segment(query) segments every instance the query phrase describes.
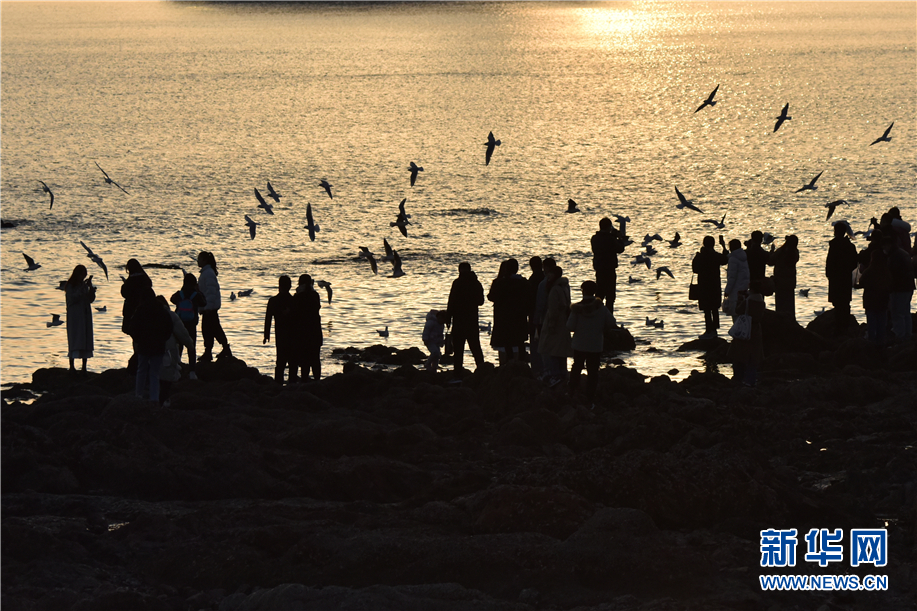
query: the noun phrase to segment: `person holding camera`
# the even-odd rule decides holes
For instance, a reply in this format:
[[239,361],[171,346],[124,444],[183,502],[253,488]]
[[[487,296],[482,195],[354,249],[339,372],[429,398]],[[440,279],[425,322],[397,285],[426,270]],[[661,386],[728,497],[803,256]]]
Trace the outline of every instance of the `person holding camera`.
[[87,267],[78,264],[74,269],[64,288],[66,297],[66,321],[68,344],[69,370],[75,373],[74,361],[78,358],[82,360],[81,372],[85,373],[87,368],[87,359],[93,357],[93,334],[92,311],[90,304],[96,299],[96,288],[92,283],[92,276],[87,276]]

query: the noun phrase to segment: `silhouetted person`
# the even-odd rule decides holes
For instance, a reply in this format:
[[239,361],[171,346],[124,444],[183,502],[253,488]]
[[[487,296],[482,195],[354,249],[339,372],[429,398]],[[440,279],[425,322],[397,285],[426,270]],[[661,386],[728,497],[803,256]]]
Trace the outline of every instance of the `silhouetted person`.
[[[188,349],[189,379],[198,379],[195,372],[196,358],[196,343],[200,309],[206,306],[206,298],[200,289],[196,277],[192,274],[186,273],[183,278],[182,288],[171,296],[170,302],[176,305],[175,312],[181,321],[191,339],[191,345]],[[185,346],[184,342],[176,342],[179,359]]]
[[463,369],[464,346],[466,341],[478,368],[485,362],[479,338],[479,314],[478,309],[484,302],[484,295],[483,288],[468,262],[463,262],[458,265],[459,276],[453,281],[448,299],[447,312],[447,325],[451,321],[452,337],[454,354],[453,359],[455,376],[459,377]]
[[593,281],[585,281],[581,286],[583,297],[581,301],[573,304],[566,325],[567,329],[572,332],[573,362],[570,373],[569,387],[572,394],[578,389],[580,374],[585,364],[588,376],[586,393],[590,402],[594,399],[598,381],[598,373],[605,332],[616,328],[614,316],[595,295],[596,286]]
[[775,312],[786,316],[795,322],[796,265],[799,260],[798,239],[796,235],[787,235],[783,245],[769,254],[767,264],[774,267],[773,275],[775,288],[774,299],[774,306]]
[[[172,384],[181,378],[180,346],[188,348],[189,356],[194,355],[194,342],[184,323],[176,312],[171,311],[168,303],[163,296],[158,296],[157,301],[169,315],[172,323],[172,332],[165,344],[165,351],[159,376],[160,384],[159,401],[161,405],[165,405],[171,390]],[[193,357],[191,361],[192,367],[194,362]]]
[[730,252],[727,265],[727,279],[724,294],[725,299],[728,303],[724,305],[724,311],[735,318],[735,311],[739,297],[739,293],[747,290],[749,286],[750,276],[746,253],[742,250],[740,240],[732,239],[729,243]]
[[[122,311],[122,332],[129,335],[127,326],[146,291],[152,291],[152,282],[137,259],[128,259],[125,269],[129,276],[123,280],[120,292],[124,300]],[[136,373],[137,361],[136,345],[134,351],[128,363],[128,374],[132,375]]]
[[[281,275],[278,282],[278,294],[268,300],[264,324],[263,344],[269,343],[270,339],[272,320],[275,327],[275,346],[276,350],[275,381],[279,384],[283,384],[285,370],[292,365],[294,360],[295,340],[293,330],[292,310],[293,306],[293,296],[290,292],[293,283],[288,275]],[[291,381],[295,374],[291,373]]]
[[733,362],[733,381],[748,386],[756,386],[757,368],[764,358],[762,321],[766,308],[761,290],[762,278],[750,282],[747,298],[743,299],[737,306],[736,315],[746,314],[751,317],[751,335],[749,339],[741,339],[733,338],[727,353],[728,358]]
[[892,207],[887,213],[882,216],[882,221],[878,224],[882,230],[884,235],[891,236],[897,245],[909,255],[913,255],[913,250],[910,233],[911,229],[911,225],[902,219],[900,211],[898,207]]
[[716,337],[719,326],[719,310],[722,304],[722,290],[720,268],[728,263],[729,259],[723,238],[720,236],[722,251],[718,252],[715,248],[716,244],[713,236],[704,236],[702,249],[694,257],[692,261],[692,272],[697,275],[698,297],[698,308],[704,312],[705,331],[701,338],[707,338]]
[[859,283],[863,291],[863,306],[867,319],[867,334],[869,341],[880,346],[884,346],[888,319],[889,298],[892,284],[892,277],[888,267],[888,258],[880,247],[872,251],[869,266],[864,270]]
[[757,230],[752,232],[749,240],[745,242],[746,249],[745,249],[749,271],[749,281],[758,280],[763,280],[766,276],[766,269],[769,253],[762,248],[763,233]]
[[438,364],[442,354],[442,348],[445,344],[444,332],[446,323],[448,320],[448,313],[444,310],[436,310],[434,309],[429,311],[426,317],[422,336],[422,340],[425,346],[430,352],[428,358],[425,362],[425,368],[427,371],[436,372],[438,368]]
[[141,297],[138,305],[127,326],[133,339],[136,353],[138,357],[135,390],[136,396],[159,402],[160,375],[166,344],[173,331],[173,325],[167,306],[163,307],[152,289],[148,289]]
[[294,343],[295,347],[293,355],[294,361],[291,367],[290,381],[294,381],[300,367],[303,381],[309,379],[310,370],[315,381],[321,380],[321,347],[323,343],[323,336],[320,311],[321,307],[321,301],[320,297],[313,287],[313,280],[309,274],[302,274],[299,278],[299,282],[292,301],[292,318]]
[[891,282],[889,302],[889,313],[891,318],[892,328],[898,341],[910,341],[912,337],[912,317],[910,312],[911,302],[915,288],[914,268],[911,258],[905,250],[901,248],[892,236],[886,236],[883,240],[883,250],[888,259],[888,268],[891,275]]
[[221,304],[220,286],[217,278],[218,272],[214,255],[210,252],[203,251],[198,254],[197,263],[201,269],[198,282],[199,287],[206,300],[206,305],[200,309],[202,334],[205,349],[199,360],[207,362],[212,360],[212,349],[215,341],[219,342],[223,348],[218,356],[231,356],[231,349],[219,318],[219,311]]
[[595,271],[597,288],[596,293],[597,297],[605,300],[606,306],[613,315],[616,296],[616,269],[618,265],[618,254],[623,253],[626,245],[623,237],[613,225],[610,219],[606,218],[601,219],[599,223],[599,230],[591,239],[591,246],[593,254],[593,267]]
[[530,358],[532,370],[536,376],[540,376],[543,372],[544,368],[541,355],[538,352],[538,335],[535,330],[539,327],[536,323],[536,306],[538,298],[538,290],[540,283],[544,280],[545,276],[542,259],[536,255],[530,258],[529,264],[532,273],[527,280],[528,288],[528,335],[530,346]]
[[487,298],[494,303],[493,326],[490,345],[497,350],[500,365],[512,359],[525,360],[525,343],[527,335],[527,317],[526,313],[527,283],[518,272],[518,262],[514,259],[509,259],[501,263],[497,278],[492,282]]
[[568,279],[562,275],[562,270],[561,266],[555,266],[546,273],[548,304],[539,339],[539,351],[544,360],[549,382],[552,386],[564,381],[567,375],[566,365],[568,357],[572,355],[572,347],[570,332],[567,328],[567,321],[569,317],[571,301],[571,293]]
[[87,268],[82,265],[77,265],[65,285],[66,305],[66,322],[68,346],[69,370],[75,371],[74,363],[75,359],[81,359],[82,363],[81,371],[85,373],[87,366],[87,359],[92,357],[94,348],[92,309],[90,305],[96,298],[96,289],[93,285],[91,276],[87,278]]
[[843,334],[849,326],[850,318],[850,303],[852,299],[853,272],[857,267],[857,261],[858,257],[856,248],[850,241],[843,224],[836,224],[834,228],[834,237],[830,242],[825,267],[825,273],[828,280],[828,300],[834,306],[835,326],[835,332],[839,335]]
[[[534,332],[536,339],[540,337],[542,326],[547,312],[548,302],[548,298],[547,287],[548,281],[545,276],[539,283],[536,292],[534,315]],[[531,350],[533,354],[532,360],[538,362],[538,369],[536,372],[533,366],[533,371],[539,379],[545,379],[548,375],[545,361],[540,354],[535,355],[538,349],[538,339],[531,345]],[[557,266],[555,259],[548,257],[542,261],[543,274],[546,274]]]

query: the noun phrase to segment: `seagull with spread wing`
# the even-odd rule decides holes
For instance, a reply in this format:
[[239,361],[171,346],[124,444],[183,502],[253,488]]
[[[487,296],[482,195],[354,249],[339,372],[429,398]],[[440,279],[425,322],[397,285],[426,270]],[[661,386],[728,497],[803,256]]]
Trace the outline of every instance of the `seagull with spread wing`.
[[847,204],[846,200],[840,199],[824,204],[824,207],[828,208],[827,216],[826,217],[826,221],[830,219],[838,205],[845,205]]
[[891,122],[893,123],[887,128],[882,136],[878,138],[869,145],[871,146],[880,142],[890,142],[891,140],[889,134],[895,122]]
[[331,191],[332,185],[328,183],[325,179],[324,179],[320,181],[319,186],[323,187],[329,196],[329,198],[333,199],[333,196]]
[[254,188],[254,193],[259,203],[258,208],[264,209],[268,214],[272,215],[274,214],[272,210],[273,206],[272,204],[268,204],[261,194],[257,188]]
[[718,221],[714,219],[705,219],[700,222],[705,223],[709,223],[716,227],[717,229],[721,230],[725,230],[725,218],[727,213],[724,213],[723,217]]
[[112,185],[112,184],[116,186],[126,194],[129,194],[122,186],[109,177],[109,176],[101,166],[96,162],[94,162],[103,174],[104,176],[104,180],[107,184]]
[[307,225],[304,227],[308,229],[309,236],[311,241],[315,241],[315,233],[320,231],[319,225],[314,222],[312,211],[310,203],[307,203]]
[[270,182],[267,182],[268,196],[272,198],[276,202],[274,203],[279,203],[279,199],[281,198],[281,195],[275,191]]
[[776,119],[776,123],[773,131],[776,132],[785,121],[793,119],[789,116],[787,116],[789,103],[786,103],[781,112],[781,115],[775,118]]
[[319,280],[315,282],[317,286],[325,289],[327,294],[328,304],[331,304],[333,291],[332,290],[331,283],[323,280]]
[[95,263],[102,269],[105,274],[107,281],[109,278],[107,267],[102,258],[94,253],[83,241],[80,241],[81,246],[87,251],[87,257]]
[[252,240],[255,238],[256,232],[256,227],[260,224],[253,221],[248,215],[244,215],[245,220],[250,232],[250,236]]
[[424,171],[424,168],[416,165],[412,160],[409,165],[410,177],[410,186],[413,187],[417,178],[418,172]]
[[41,264],[36,263],[33,258],[26,254],[22,253],[24,257],[28,267],[23,271],[33,271],[38,269],[42,267]]
[[675,191],[680,203],[675,206],[679,209],[684,209],[686,208],[700,213],[702,212],[700,209],[693,205],[692,201],[687,199],[678,189],[676,185]]
[[716,87],[703,102],[694,112],[695,114],[707,106],[713,106],[717,103],[714,99],[719,87],[719,83]]
[[823,173],[823,171],[817,175],[807,184],[794,192],[798,193],[803,191],[812,190],[817,190],[816,182]]
[[491,130],[488,135],[488,139],[484,146],[486,146],[485,165],[489,165],[491,158],[496,146],[501,146],[501,140],[496,140]]
[[49,210],[53,208],[54,199],[54,195],[50,188],[49,188],[45,182],[39,180],[42,186],[42,191],[49,194],[50,198],[50,203]]

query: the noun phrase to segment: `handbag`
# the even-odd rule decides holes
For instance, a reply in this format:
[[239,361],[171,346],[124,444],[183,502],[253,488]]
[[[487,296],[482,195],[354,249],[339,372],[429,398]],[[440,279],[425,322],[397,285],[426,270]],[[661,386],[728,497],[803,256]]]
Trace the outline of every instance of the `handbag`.
[[446,333],[444,340],[444,350],[443,352],[445,356],[449,356],[453,354],[454,350],[453,342],[451,333]]
[[749,340],[751,337],[751,330],[752,324],[751,315],[743,314],[737,317],[728,332],[729,335],[735,339],[740,340]]
[[735,305],[736,305],[733,301],[731,294],[727,294],[722,301],[722,305],[721,309],[723,313],[729,315],[733,315],[735,311]]
[[696,301],[700,300],[700,294],[699,285],[694,283],[694,274],[692,273],[691,283],[689,285],[689,300]]

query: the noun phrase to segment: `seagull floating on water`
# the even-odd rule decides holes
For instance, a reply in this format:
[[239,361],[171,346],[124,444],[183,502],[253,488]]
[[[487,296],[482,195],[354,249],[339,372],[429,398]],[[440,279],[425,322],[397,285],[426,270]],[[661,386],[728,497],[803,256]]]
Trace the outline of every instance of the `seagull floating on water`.
[[485,165],[489,165],[492,155],[496,146],[501,146],[501,141],[494,138],[492,131],[488,135],[488,141],[483,145],[487,147],[485,158]]
[[313,217],[312,213],[311,204],[307,202],[307,225],[304,227],[308,229],[309,236],[311,241],[315,241],[315,233],[320,231],[319,225],[315,223]]
[[479,324],[479,331],[485,332],[489,335],[491,335],[492,329],[492,322],[488,321],[485,326],[483,323]]
[[807,289],[799,289],[799,295],[803,297],[808,298],[810,289],[806,288]]
[[323,280],[319,280],[315,282],[317,286],[326,290],[328,302],[330,305],[332,301],[332,295],[333,291],[332,290],[331,283]]
[[707,219],[700,221],[703,223],[709,223],[713,225],[717,228],[721,230],[725,229],[725,225],[724,221],[725,221],[726,214],[725,212],[720,221],[713,219]]
[[275,202],[279,203],[279,199],[281,198],[281,195],[275,191],[270,182],[267,182],[268,196],[272,198]]
[[628,276],[628,283],[632,284],[635,283],[640,283],[644,280],[640,279],[634,278],[632,276]]
[[424,168],[416,165],[412,160],[409,165],[410,177],[410,186],[413,187],[415,183],[418,173],[424,171]]
[[253,291],[253,289],[245,289],[239,291],[238,294],[239,297],[246,297],[251,295]]
[[817,175],[806,185],[795,191],[797,193],[804,191],[811,190],[815,190],[818,188],[815,185],[816,182],[823,173],[823,171]]
[[101,167],[97,162],[94,162],[103,174],[104,176],[104,180],[107,184],[112,185],[112,184],[116,186],[125,193],[129,194],[122,186],[110,178],[108,174]]
[[327,182],[327,181],[323,179],[319,184],[319,186],[323,187],[329,196],[329,198],[333,198],[331,191],[332,185]]
[[781,115],[775,118],[776,119],[776,123],[773,131],[776,132],[785,121],[793,119],[787,115],[789,103],[786,103],[781,112]]
[[889,142],[892,140],[889,136],[890,131],[895,123],[893,121],[892,124],[887,128],[882,136],[878,138],[869,145],[871,146],[880,142]]
[[824,204],[824,207],[828,208],[827,216],[826,217],[826,221],[830,219],[838,205],[845,205],[847,204],[846,200],[840,199]]
[[572,199],[568,199],[567,204],[567,208],[564,213],[575,213],[581,211],[577,207],[577,203]]
[[88,252],[87,257],[95,263],[102,269],[105,274],[107,281],[109,278],[107,267],[102,258],[94,253],[84,242],[80,241],[81,246]]
[[655,318],[651,320],[648,316],[646,317],[645,318],[645,326],[650,327],[654,326],[657,320],[656,318]]
[[825,313],[826,309],[824,306],[819,310],[814,311],[815,316],[819,316]]
[[254,193],[259,203],[258,208],[264,209],[268,214],[272,215],[274,214],[272,210],[273,205],[267,203],[260,193],[257,188],[254,188]]
[[95,308],[98,312],[103,313],[107,311],[107,306],[101,306]]
[[54,195],[50,188],[49,188],[45,182],[39,180],[40,184],[41,182],[43,192],[48,193],[50,197],[50,203],[49,210],[53,208],[54,199]]
[[684,195],[680,192],[676,185],[675,191],[680,201],[681,202],[675,206],[679,209],[687,208],[694,211],[698,212],[702,212],[700,209],[693,205],[691,201],[686,199]]
[[52,322],[46,322],[46,326],[49,328],[53,326],[57,326],[62,325],[64,321],[60,320],[60,315],[56,314],[51,314],[52,318]]
[[669,269],[669,268],[664,266],[656,268],[656,280],[660,279],[661,275],[664,273],[670,277],[670,278],[674,279],[674,275]]
[[38,269],[42,267],[41,264],[37,264],[32,258],[24,253],[22,253],[26,261],[28,267],[23,271],[33,271]]
[[231,292],[230,297],[229,296],[230,301],[233,301],[237,299],[235,292]]
[[695,114],[707,106],[715,106],[717,102],[714,99],[719,87],[719,83],[716,87],[703,102],[694,112]]
[[385,338],[389,337],[389,332],[388,325],[386,325],[384,330],[376,330],[376,331],[379,335],[380,336]]
[[253,221],[248,215],[244,215],[245,220],[246,224],[249,228],[250,234],[252,241],[255,237],[256,233],[256,227],[260,224]]

